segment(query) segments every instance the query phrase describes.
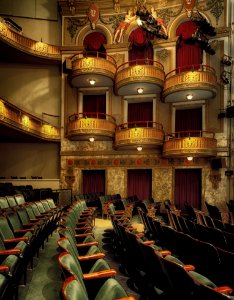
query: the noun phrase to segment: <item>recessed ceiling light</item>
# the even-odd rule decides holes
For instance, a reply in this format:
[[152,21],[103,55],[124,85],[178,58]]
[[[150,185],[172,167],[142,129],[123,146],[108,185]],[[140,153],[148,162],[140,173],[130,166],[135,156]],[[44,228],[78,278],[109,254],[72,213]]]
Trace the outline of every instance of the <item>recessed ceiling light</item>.
[[96,81],[94,79],[90,79],[89,81],[90,85],[95,85]]
[[189,94],[186,96],[187,100],[192,100],[193,99],[193,95],[191,94]]
[[140,146],[138,146],[137,149],[138,151],[142,151],[143,148]]
[[138,94],[142,94],[144,90],[142,89],[144,88],[138,88],[137,90]]
[[90,142],[94,142],[95,138],[94,140],[94,137],[90,137],[89,140]]

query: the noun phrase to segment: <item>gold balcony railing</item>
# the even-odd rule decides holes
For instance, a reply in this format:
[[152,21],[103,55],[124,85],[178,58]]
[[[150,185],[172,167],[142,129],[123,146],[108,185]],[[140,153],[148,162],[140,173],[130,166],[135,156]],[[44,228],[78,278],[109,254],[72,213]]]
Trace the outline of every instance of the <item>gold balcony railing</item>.
[[83,112],[81,113],[76,113],[68,117],[67,130],[67,138],[74,140],[89,140],[92,136],[96,140],[109,140],[113,139],[115,133],[116,123],[115,118],[110,115],[104,113],[96,112]]
[[162,90],[164,83],[165,76],[164,69],[163,65],[159,62],[151,59],[138,59],[130,61],[124,63],[119,66],[116,71],[115,88],[116,94],[121,95],[126,95],[130,93],[132,94],[136,94],[137,88],[142,87],[144,88],[144,93],[158,93]]
[[116,128],[115,137],[115,149],[135,149],[139,146],[143,146],[144,149],[157,148],[163,145],[164,137],[163,125],[161,123],[150,121],[138,121],[134,122],[130,122],[118,125]]
[[163,92],[163,100],[166,102],[173,102],[178,100],[182,101],[186,100],[186,94],[193,94],[193,100],[204,99],[209,99],[215,97],[217,90],[217,79],[215,69],[209,66],[205,65],[191,65],[178,68],[168,73],[165,78],[165,82]]
[[11,29],[7,26],[7,24],[2,21],[0,21],[0,39],[4,41],[14,47],[29,54],[53,60],[59,61],[61,60],[60,47],[48,44],[41,41],[36,41],[26,37],[19,33]]
[[216,156],[217,148],[217,141],[214,133],[210,131],[191,130],[189,131],[182,131],[173,133],[166,135],[165,140],[163,147],[163,155],[166,157],[209,157]]
[[69,75],[69,79],[73,87],[82,87],[90,85],[89,80],[92,79],[96,80],[95,86],[109,86],[113,85],[113,83],[116,71],[116,63],[115,59],[111,56],[105,53],[88,51],[88,52],[81,53],[77,54],[70,58],[71,64],[71,71]]
[[5,100],[0,98],[0,124],[3,124],[9,127],[32,136],[45,140],[56,141],[60,141],[60,128],[53,126],[53,125],[26,112],[14,105]]

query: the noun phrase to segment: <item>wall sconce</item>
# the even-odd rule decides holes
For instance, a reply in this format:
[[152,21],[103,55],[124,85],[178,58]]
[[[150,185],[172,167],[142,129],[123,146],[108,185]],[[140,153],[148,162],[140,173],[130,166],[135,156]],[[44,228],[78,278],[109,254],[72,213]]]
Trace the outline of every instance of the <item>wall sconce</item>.
[[224,54],[223,59],[222,57],[221,63],[227,66],[231,66],[232,64],[232,57],[228,56],[229,55]]
[[91,79],[89,81],[90,85],[95,85],[96,81],[97,80]]
[[142,94],[144,90],[142,89],[144,88],[138,88],[137,91],[138,94]]
[[192,156],[188,156],[187,159],[188,161],[192,161],[193,159],[193,157]]
[[193,95],[191,94],[187,94],[189,95],[186,95],[187,100],[192,100],[193,99]]
[[138,146],[137,149],[137,151],[140,151],[138,152],[142,151],[143,148],[140,146]]
[[90,142],[94,142],[95,140],[95,138],[94,137],[90,137],[89,140]]

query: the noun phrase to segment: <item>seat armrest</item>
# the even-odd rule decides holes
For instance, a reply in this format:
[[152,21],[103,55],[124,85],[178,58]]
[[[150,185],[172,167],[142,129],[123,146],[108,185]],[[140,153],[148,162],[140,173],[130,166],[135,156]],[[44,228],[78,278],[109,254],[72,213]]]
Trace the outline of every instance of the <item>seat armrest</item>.
[[78,259],[81,261],[89,260],[93,259],[97,259],[104,258],[105,256],[105,254],[103,253],[97,253],[95,254],[88,255],[82,256],[78,256]]
[[85,274],[83,274],[83,278],[86,280],[95,279],[99,278],[112,277],[116,276],[117,273],[116,270],[112,269],[108,270],[104,270],[96,272]]
[[214,290],[220,293],[228,295],[232,294],[233,290],[231,287],[227,286],[221,286],[219,287],[213,288]]
[[91,232],[87,233],[77,234],[75,234],[75,237],[80,237],[93,236],[94,238],[94,234]]
[[153,240],[149,240],[147,241],[143,241],[143,244],[148,245],[152,245],[156,242]]
[[28,241],[28,237],[17,237],[19,238],[6,239],[5,238],[4,243],[8,243],[6,244],[11,243],[17,243],[21,241]]
[[184,270],[189,271],[194,271],[195,270],[195,266],[188,264],[184,265],[183,266]]
[[0,265],[0,273],[4,273],[9,271],[9,266],[5,265]]
[[88,247],[96,245],[98,245],[98,242],[97,241],[93,241],[93,242],[82,243],[76,244],[76,247],[79,248],[84,247]]
[[9,249],[0,251],[0,256],[1,256],[16,255],[21,253],[21,250],[18,248],[12,248],[14,249]]

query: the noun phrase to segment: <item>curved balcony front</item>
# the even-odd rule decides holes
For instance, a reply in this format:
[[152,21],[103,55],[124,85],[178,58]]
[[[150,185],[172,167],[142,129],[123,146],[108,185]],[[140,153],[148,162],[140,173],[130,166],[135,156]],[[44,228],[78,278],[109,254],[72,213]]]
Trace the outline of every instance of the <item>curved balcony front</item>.
[[116,71],[117,66],[115,61],[113,57],[105,53],[95,52],[86,52],[75,55],[69,60],[71,64],[71,69],[69,73],[69,80],[72,87],[88,87],[92,86],[89,80],[93,80],[94,84],[93,86],[98,87],[104,87],[113,86],[113,83]]
[[133,95],[138,95],[138,89],[141,88],[143,89],[143,94],[156,94],[161,92],[164,85],[165,74],[163,65],[159,62],[154,60],[148,59],[139,59],[137,60],[133,60],[122,64],[118,67],[116,71],[115,86],[115,93],[120,96]]
[[206,131],[193,130],[189,131],[183,131],[172,133],[167,135],[165,142],[163,146],[163,156],[166,157],[211,157],[216,156],[217,152],[217,141],[215,138],[215,134],[210,131]]
[[163,91],[163,101],[172,103],[177,102],[189,100],[186,96],[191,95],[191,100],[203,100],[210,99],[215,97],[217,92],[217,79],[215,70],[211,67],[206,65],[191,65],[189,66],[185,66],[181,68],[178,68],[168,73],[165,78],[165,83]]
[[118,125],[116,128],[115,137],[115,144],[114,146],[116,150],[130,150],[134,149],[139,151],[147,149],[154,149],[159,148],[163,145],[164,139],[164,135],[163,126],[161,123],[150,121],[138,121],[134,122],[130,122]]
[[87,140],[88,141],[92,138],[94,139],[91,141],[97,140],[99,141],[112,140],[114,137],[116,125],[116,121],[114,117],[104,113],[94,112],[84,112],[80,113],[74,114],[68,117],[67,130],[66,137],[71,140],[78,141],[78,140],[83,141]]

